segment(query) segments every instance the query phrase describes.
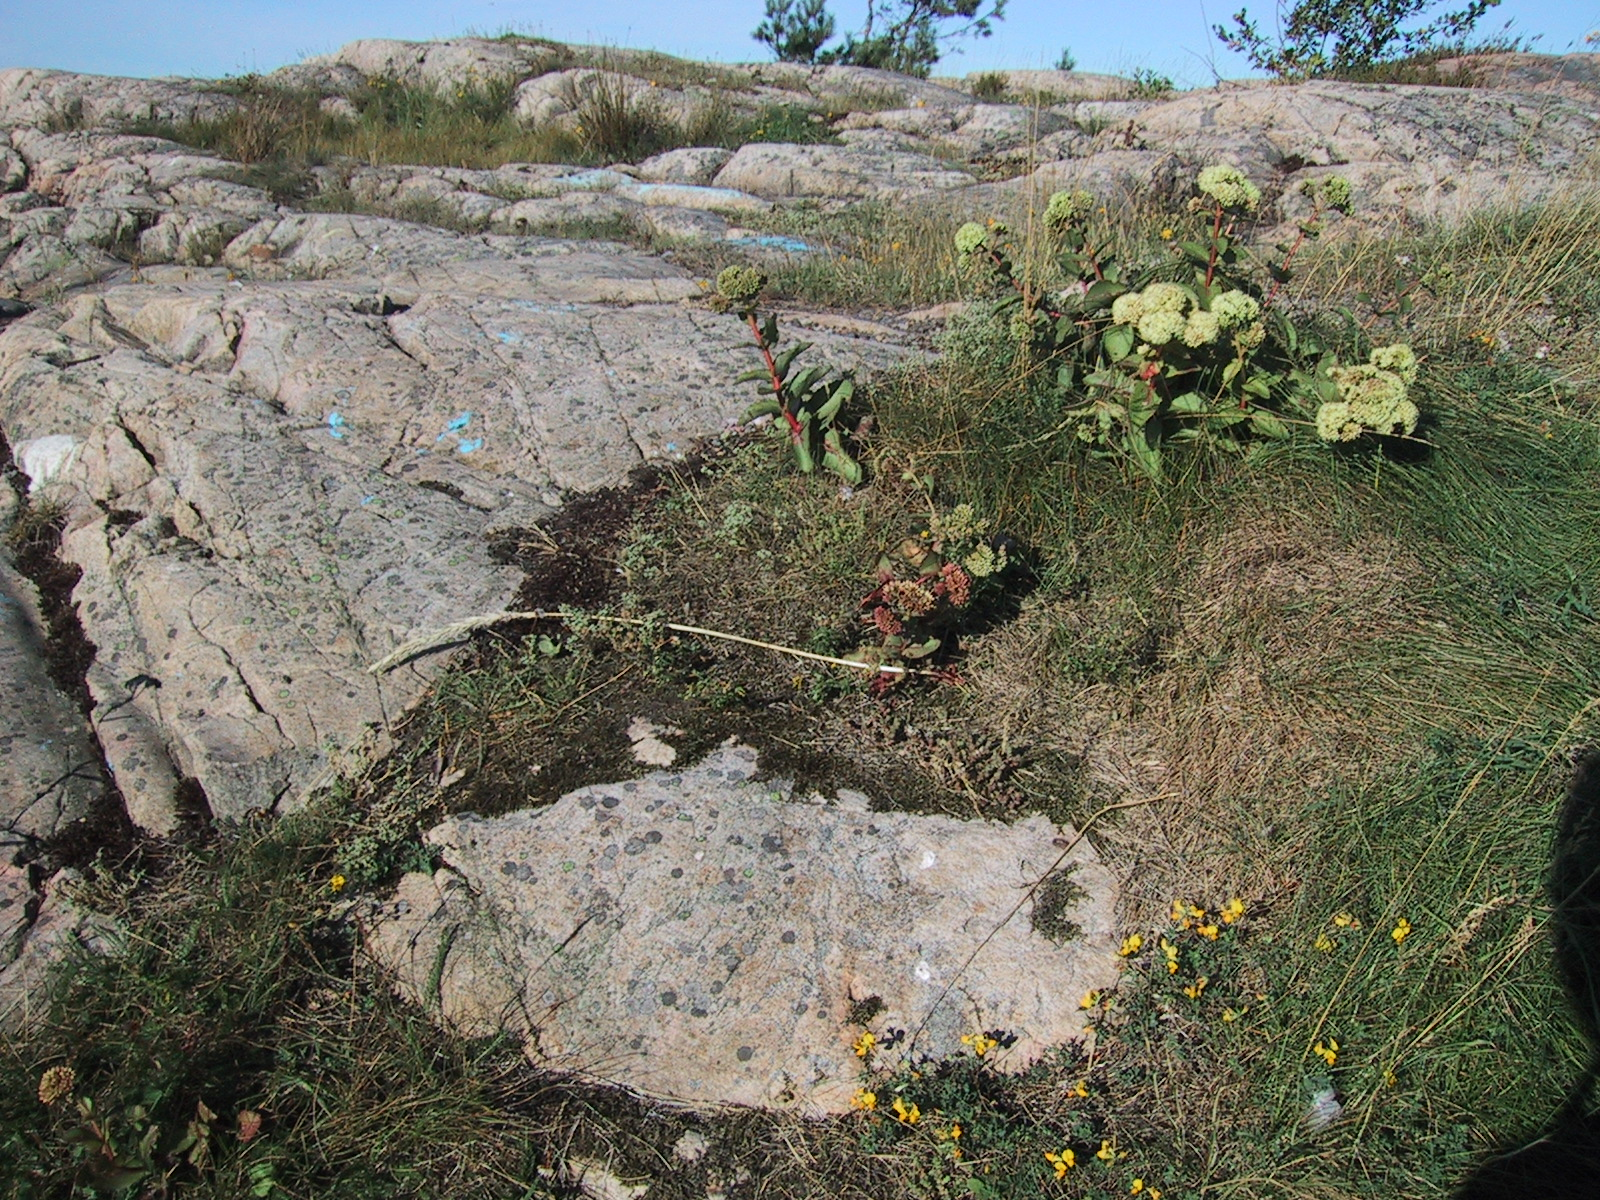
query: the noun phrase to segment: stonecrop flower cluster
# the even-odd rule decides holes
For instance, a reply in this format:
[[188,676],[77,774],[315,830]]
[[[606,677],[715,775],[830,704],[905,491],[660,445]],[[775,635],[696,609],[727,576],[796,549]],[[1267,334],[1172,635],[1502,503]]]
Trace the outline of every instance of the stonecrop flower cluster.
[[1326,441],[1350,442],[1370,431],[1382,435],[1408,435],[1414,432],[1419,418],[1419,408],[1408,398],[1408,388],[1417,378],[1417,358],[1409,345],[1395,344],[1372,349],[1367,363],[1331,369],[1330,375],[1338,390],[1338,400],[1321,404],[1316,415],[1317,434]]
[[1078,189],[1071,191],[1057,191],[1048,198],[1045,214],[1045,223],[1053,229],[1061,230],[1080,221],[1092,211],[1095,205],[1095,198],[1087,190]]
[[1205,168],[1199,173],[1196,183],[1198,190],[1204,195],[1210,197],[1225,209],[1246,212],[1255,212],[1260,205],[1261,193],[1258,187],[1251,182],[1239,168],[1229,165],[1220,164]]
[[1145,344],[1138,349],[1144,357],[1151,357],[1157,349],[1176,340],[1193,349],[1216,343],[1228,333],[1236,350],[1247,351],[1260,345],[1265,336],[1259,301],[1236,288],[1213,296],[1209,309],[1202,307],[1195,294],[1180,284],[1159,281],[1149,284],[1141,291],[1122,294],[1112,303],[1112,319],[1115,324],[1132,326]]

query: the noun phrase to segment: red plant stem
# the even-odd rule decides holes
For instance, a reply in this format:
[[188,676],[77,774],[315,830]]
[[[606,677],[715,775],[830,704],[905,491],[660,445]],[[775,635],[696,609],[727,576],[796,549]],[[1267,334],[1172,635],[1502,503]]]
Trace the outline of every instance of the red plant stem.
[[[1308,223],[1315,223],[1320,219],[1321,209],[1320,204],[1315,207],[1309,222],[1302,222],[1296,238],[1286,253],[1279,272],[1286,275],[1293,260],[1306,239],[1306,227]],[[1263,301],[1263,310],[1270,306],[1274,299],[1281,290],[1286,280],[1275,278],[1273,283]]]
[[[1030,295],[1023,282],[1013,274],[1008,276],[1012,285],[1023,299],[1025,308],[1032,310],[1042,310],[1051,318],[1060,319],[1061,312],[1039,304],[1034,296]],[[1003,267],[1004,261],[998,252],[991,250],[990,255],[997,268]]]
[[798,442],[803,435],[802,426],[789,410],[783,394],[783,383],[778,374],[771,350],[761,332],[754,310],[746,314],[756,342],[762,354],[772,382],[774,394],[780,401],[780,411],[788,423],[793,440]]
[[1218,242],[1221,235],[1224,212],[1222,204],[1219,200],[1216,205],[1213,227],[1210,243],[1210,250],[1208,264],[1205,279],[1205,285],[1208,289],[1213,282],[1218,256]]

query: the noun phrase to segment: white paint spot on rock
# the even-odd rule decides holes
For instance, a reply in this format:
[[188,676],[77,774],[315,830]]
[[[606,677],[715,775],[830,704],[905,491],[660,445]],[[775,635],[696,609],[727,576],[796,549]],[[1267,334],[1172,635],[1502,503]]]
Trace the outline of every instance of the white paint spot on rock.
[[920,960],[916,965],[914,969],[914,974],[917,979],[923,982],[931,982],[932,978],[932,971],[930,966],[926,960]]
[[938,860],[937,854],[930,850],[925,850],[922,856],[920,865],[923,870],[930,869],[936,865]]

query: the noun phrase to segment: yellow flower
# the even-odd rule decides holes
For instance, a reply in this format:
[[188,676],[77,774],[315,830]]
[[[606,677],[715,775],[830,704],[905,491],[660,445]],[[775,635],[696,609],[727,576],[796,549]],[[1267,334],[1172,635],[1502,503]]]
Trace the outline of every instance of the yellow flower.
[[1103,1140],[1098,1151],[1096,1151],[1095,1157],[1108,1163],[1114,1161],[1117,1156],[1109,1140]]
[[1222,921],[1227,924],[1232,924],[1244,915],[1245,906],[1242,900],[1236,896],[1228,900],[1222,908],[1220,913]]
[[1068,1095],[1074,1095],[1080,1098],[1086,1098],[1090,1095],[1087,1080],[1080,1079],[1073,1087],[1068,1090]]
[[1096,990],[1089,990],[1080,1000],[1079,1009],[1091,1009],[1095,1007],[1099,1004],[1101,996],[1100,992]]
[[1136,954],[1142,947],[1144,940],[1141,934],[1135,933],[1124,939],[1118,951],[1118,955],[1125,958]]
[[1075,1152],[1070,1148],[1065,1148],[1059,1154],[1045,1151],[1044,1158],[1054,1167],[1056,1179],[1060,1180],[1065,1176],[1068,1170],[1075,1166]]
[[1130,1195],[1146,1195],[1152,1200],[1160,1200],[1161,1190],[1152,1186],[1147,1188],[1142,1178],[1135,1178],[1130,1186]]
[[1335,1063],[1339,1049],[1339,1044],[1334,1038],[1329,1038],[1326,1044],[1319,1040],[1313,1047],[1313,1053],[1322,1058],[1328,1066],[1332,1067]]
[[897,1121],[909,1125],[916,1124],[920,1119],[920,1111],[918,1106],[914,1103],[908,1106],[901,1097],[896,1097],[892,1105]]
[[958,1121],[952,1124],[947,1136],[952,1140],[960,1140],[963,1131]]
[[1171,920],[1175,923],[1179,923],[1183,922],[1187,902],[1181,898],[1172,900],[1169,911]]
[[1239,1009],[1225,1008],[1221,1018],[1225,1023],[1231,1023],[1235,1021],[1246,1012],[1248,1008]]
[[1161,235],[1162,240],[1171,240],[1174,236],[1173,228],[1167,227],[1161,230]]
[[852,1107],[865,1111],[872,1111],[876,1109],[877,1099],[875,1092],[864,1089],[856,1091],[851,1100]]
[[1412,926],[1406,918],[1402,917],[1397,922],[1390,935],[1397,946],[1407,938],[1412,930]]
[[865,1030],[852,1046],[853,1050],[858,1057],[865,1058],[872,1052],[877,1040],[874,1034]]
[[329,881],[329,887],[332,892],[337,893],[345,887],[347,882],[346,878],[341,874],[334,874]]
[[1386,1086],[1393,1087],[1397,1085],[1397,1078],[1392,1069],[1385,1068],[1383,1075],[1383,1081]]
[[1197,1000],[1208,983],[1208,977],[1199,975],[1192,985],[1186,986],[1183,990],[1184,994],[1190,998]]
[[1314,945],[1315,949],[1324,952],[1329,952],[1333,950],[1334,946],[1333,942],[1326,933],[1319,933]]
[[962,1043],[971,1046],[976,1056],[981,1058],[998,1044],[997,1040],[980,1032],[972,1035],[963,1035],[961,1039]]
[[1358,919],[1348,912],[1340,912],[1334,916],[1333,921],[1334,925],[1343,928],[1359,929],[1361,927]]
[[1215,923],[1196,925],[1196,931],[1209,940],[1216,940],[1219,934],[1219,928]]

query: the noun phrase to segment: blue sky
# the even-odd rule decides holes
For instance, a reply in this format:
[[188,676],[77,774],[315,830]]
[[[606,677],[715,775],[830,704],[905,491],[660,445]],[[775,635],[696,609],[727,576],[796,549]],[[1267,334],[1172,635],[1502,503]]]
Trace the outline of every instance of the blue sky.
[[[512,29],[561,40],[642,47],[707,60],[750,61],[767,57],[748,35],[762,17],[763,0],[590,0],[581,4],[541,0],[221,0],[0,0],[0,66],[33,66],[112,74],[217,76],[270,69],[361,37],[425,38]],[[1052,66],[1064,47],[1071,47],[1081,69],[1124,73],[1141,66],[1193,85],[1248,73],[1244,61],[1226,52],[1209,32],[1209,25],[1226,20],[1241,0],[1124,0],[1110,5],[1066,3],[1062,0],[1012,0],[994,36],[941,63],[940,72]],[[1480,32],[1496,32],[1508,19],[1523,37],[1542,35],[1537,48],[1554,53],[1582,48],[1585,34],[1600,27],[1600,0],[1506,0],[1480,24]],[[860,25],[865,0],[830,0],[842,29]],[[1272,28],[1276,7],[1273,0],[1244,0],[1263,28]]]

